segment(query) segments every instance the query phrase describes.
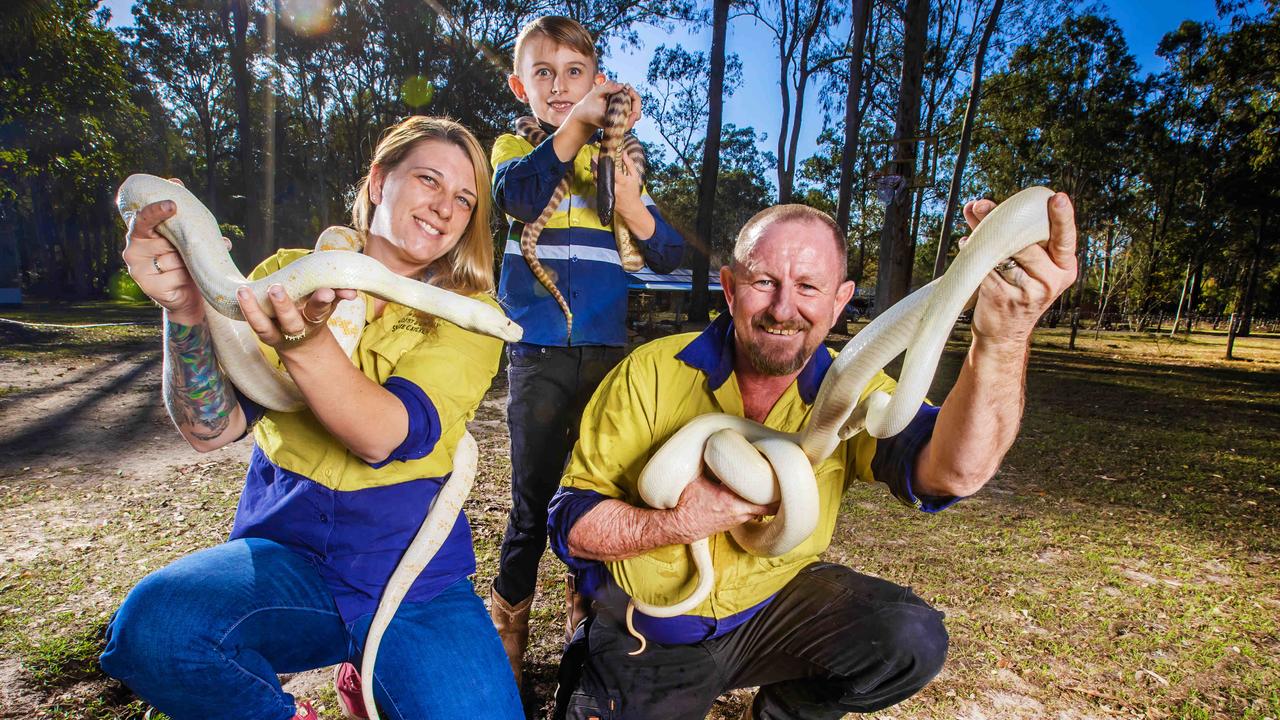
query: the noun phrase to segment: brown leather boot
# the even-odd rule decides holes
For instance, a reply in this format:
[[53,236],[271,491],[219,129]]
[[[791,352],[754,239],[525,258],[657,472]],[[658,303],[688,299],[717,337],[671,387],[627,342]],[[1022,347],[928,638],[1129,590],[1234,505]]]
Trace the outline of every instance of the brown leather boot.
[[533,597],[532,595],[512,607],[501,595],[491,588],[490,616],[498,633],[512,668],[517,686],[521,687],[523,658],[527,647],[529,632],[529,619]]
[[566,601],[565,642],[566,646],[572,639],[575,631],[579,624],[590,612],[589,602],[586,597],[576,591],[575,576],[571,573],[565,574]]

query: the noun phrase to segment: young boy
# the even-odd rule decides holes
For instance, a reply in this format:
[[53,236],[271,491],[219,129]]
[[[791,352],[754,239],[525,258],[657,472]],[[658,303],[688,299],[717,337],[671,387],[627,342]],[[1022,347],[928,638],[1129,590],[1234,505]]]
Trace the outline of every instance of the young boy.
[[[544,16],[526,25],[517,38],[509,87],[550,135],[536,147],[514,133],[498,137],[491,156],[495,172],[493,190],[497,206],[510,217],[498,295],[509,316],[524,328],[524,341],[508,346],[508,421],[512,450],[512,506],[500,556],[500,567],[491,592],[491,613],[519,685],[538,565],[547,543],[547,506],[558,485],[569,452],[576,442],[582,410],[603,377],[624,355],[627,275],[622,269],[611,226],[603,225],[596,211],[594,164],[608,96],[626,90],[633,98],[630,126],[639,118],[639,98],[635,91],[599,75],[593,37],[578,23],[566,17]],[[624,222],[639,242],[647,266],[658,272],[670,272],[680,263],[683,238],[661,217],[627,161],[631,173],[615,172],[615,220]],[[536,254],[569,305],[574,318],[572,337],[567,336],[565,317],[555,300],[533,275],[518,245],[524,223],[535,221],[566,173],[571,173],[569,191],[540,235]]]

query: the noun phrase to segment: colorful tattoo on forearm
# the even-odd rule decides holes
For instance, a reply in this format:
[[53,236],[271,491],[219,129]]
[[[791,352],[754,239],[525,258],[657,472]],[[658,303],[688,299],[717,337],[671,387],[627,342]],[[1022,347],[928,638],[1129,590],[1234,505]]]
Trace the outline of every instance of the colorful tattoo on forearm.
[[165,320],[165,374],[164,393],[165,403],[171,417],[180,427],[187,427],[193,436],[203,440],[217,438],[228,427],[231,413],[237,404],[235,393],[218,366],[209,330],[206,325],[188,326]]

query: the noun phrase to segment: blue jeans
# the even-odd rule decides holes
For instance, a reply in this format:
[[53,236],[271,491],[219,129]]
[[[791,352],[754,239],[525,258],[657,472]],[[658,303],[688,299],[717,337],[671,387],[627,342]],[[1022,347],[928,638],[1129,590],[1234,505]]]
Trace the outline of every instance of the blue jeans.
[[[314,568],[296,553],[272,541],[251,538],[233,541],[186,556],[143,579],[129,594],[107,628],[107,647],[100,660],[103,669],[174,720],[287,720],[295,715],[294,699],[282,690],[276,673],[293,673],[348,661],[357,664],[372,615],[365,615],[350,624],[343,623],[329,590]],[[375,696],[383,716],[400,720],[498,718],[520,719],[524,717],[510,667],[488,614],[468,579],[453,584],[427,603],[403,603],[383,638],[376,667]]]

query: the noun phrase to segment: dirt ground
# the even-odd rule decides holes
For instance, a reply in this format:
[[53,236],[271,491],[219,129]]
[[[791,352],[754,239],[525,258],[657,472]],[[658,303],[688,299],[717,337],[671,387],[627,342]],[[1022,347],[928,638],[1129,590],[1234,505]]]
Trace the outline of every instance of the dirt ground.
[[[876,718],[1280,718],[1280,586],[1275,523],[1280,504],[1275,479],[1280,472],[1280,353],[1247,369],[1221,370],[1194,358],[1131,356],[1129,345],[1100,343],[1090,354],[1067,356],[1052,337],[1037,353],[1026,427],[1004,470],[981,495],[937,517],[921,517],[896,507],[880,488],[854,488],[828,558],[907,585],[948,613],[952,656],[942,675],[917,698],[877,714]],[[102,627],[127,590],[146,572],[226,536],[250,444],[245,441],[203,456],[189,449],[172,428],[159,402],[160,357],[153,309],[108,315],[142,325],[85,330],[0,327],[0,718],[139,718],[146,707],[95,668]],[[504,374],[500,373],[470,428],[481,444],[482,469],[468,506],[480,568],[475,585],[488,589],[509,504]],[[563,612],[559,564],[549,557],[543,562],[525,692],[529,717],[545,717],[553,690]],[[324,718],[337,718],[326,669],[287,678],[287,690],[318,701]],[[750,693],[738,690],[719,701],[710,718],[736,718]],[[1210,382],[1223,406],[1192,398]],[[959,353],[952,351],[941,375],[953,377]],[[1172,422],[1168,436],[1149,434]]]

